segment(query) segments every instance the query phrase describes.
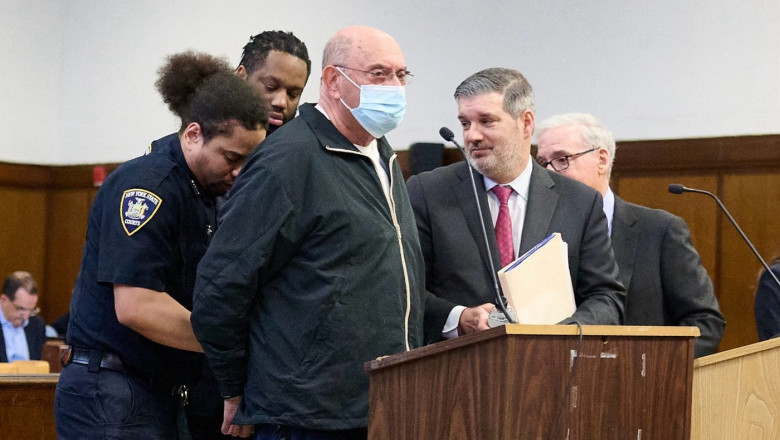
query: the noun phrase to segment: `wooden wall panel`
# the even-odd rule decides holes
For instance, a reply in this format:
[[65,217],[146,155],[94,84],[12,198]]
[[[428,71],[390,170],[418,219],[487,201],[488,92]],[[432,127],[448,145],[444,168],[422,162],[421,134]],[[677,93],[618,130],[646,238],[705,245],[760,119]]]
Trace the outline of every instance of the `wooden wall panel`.
[[52,440],[56,438],[56,433],[54,417],[54,395],[59,374],[40,374],[38,375],[6,375],[0,376],[0,427],[2,427],[2,438],[9,440],[21,439],[30,440]]
[[91,189],[67,189],[51,191],[48,200],[48,226],[47,231],[49,238],[47,249],[46,269],[45,278],[52,281],[47,290],[50,294],[41,298],[41,308],[45,313],[45,317],[48,323],[69,310],[71,292],[80,268],[81,256],[81,250],[85,241],[87,222],[85,214],[89,211],[93,198]]
[[[8,208],[0,211],[0,273],[0,277],[4,277],[13,270],[28,270],[39,284],[41,292],[39,303],[42,316],[48,323],[69,309],[70,293],[80,265],[81,250],[83,245],[89,208],[96,192],[92,185],[92,166],[69,166],[59,167],[0,163],[0,203]],[[107,171],[113,170],[117,165],[107,165]],[[19,247],[16,243],[25,244]]]
[[[670,182],[712,191],[721,197],[766,259],[780,251],[779,235],[780,223],[780,135],[620,142],[613,177],[613,189],[628,201],[668,210],[683,217],[690,227],[693,240],[713,281],[728,322],[721,350],[752,343],[757,340],[752,309],[752,296],[758,264],[711,199],[693,194],[671,195],[665,190]],[[42,289],[41,303],[44,317],[50,321],[66,310],[80,262],[89,208],[96,192],[92,185],[93,165],[59,167],[0,163],[0,203],[6,209],[0,211],[0,277],[16,269],[27,269],[37,278]],[[448,147],[442,155],[445,164],[461,160],[460,152]],[[404,168],[408,163],[408,151],[398,151],[399,162]],[[117,164],[108,164],[105,171],[111,172]]]
[[12,187],[0,187],[0,237],[0,284],[7,275],[16,270],[24,270],[30,272],[37,281],[42,294],[46,292],[47,284],[44,276],[46,256],[45,252],[46,240],[46,209],[47,203],[45,190],[35,189],[24,189]]
[[0,187],[33,189],[31,188],[45,189],[51,186],[51,167],[32,165],[0,163]]
[[[778,207],[780,203],[780,172],[778,173],[730,174],[724,175],[722,200],[749,239],[763,256],[768,260],[780,252],[780,218]],[[754,295],[757,284],[757,278],[762,266],[746,244],[723,215],[722,246],[720,263],[721,281],[721,290],[728,293],[720,300],[723,313],[727,316],[754,317],[753,306]],[[753,320],[753,325],[732,326],[723,338],[722,346],[734,347],[745,345],[742,341],[757,341],[757,331]]]
[[618,194],[630,201],[668,210],[684,218],[691,229],[693,240],[712,279],[727,325],[719,350],[722,351],[758,342],[753,311],[753,296],[760,264],[712,199],[705,195],[691,194],[672,195],[656,193],[649,182],[680,183],[686,186],[710,191],[720,198],[764,257],[768,259],[780,251],[780,180],[780,135],[731,138],[626,142],[620,143],[613,173],[614,186]]
[[676,195],[669,193],[667,189],[669,183],[681,183],[688,187],[692,187],[712,191],[717,191],[717,179],[712,176],[687,176],[683,178],[673,175],[664,176],[626,177],[620,179],[614,190],[626,201],[658,209],[663,209],[681,217],[686,221],[690,230],[693,243],[700,255],[704,266],[714,281],[716,295],[719,291],[717,284],[718,277],[717,252],[717,218],[718,210],[713,201],[705,196],[689,194]]

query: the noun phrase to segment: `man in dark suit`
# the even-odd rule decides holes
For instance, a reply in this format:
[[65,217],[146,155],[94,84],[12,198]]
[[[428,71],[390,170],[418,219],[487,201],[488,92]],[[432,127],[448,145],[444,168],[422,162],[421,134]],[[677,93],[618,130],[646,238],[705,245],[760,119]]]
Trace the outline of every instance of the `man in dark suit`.
[[[772,277],[770,273],[764,270],[760,277],[754,300],[754,313],[758,331],[759,341],[780,337],[780,288]],[[780,255],[770,262],[770,268],[776,277],[780,277]]]
[[5,279],[0,296],[0,307],[2,311],[0,315],[0,362],[9,362],[17,360],[40,360],[42,348],[45,342],[45,323],[41,317],[37,316],[39,310],[36,306],[38,299],[38,290],[37,285],[29,272],[17,271],[11,274]]
[[[512,235],[500,238],[487,231],[495,268],[499,268],[530,249],[553,232],[560,232],[568,245],[569,267],[578,310],[565,322],[577,321],[583,324],[619,324],[622,320],[624,289],[617,280],[618,271],[611,249],[600,194],[586,186],[540,167],[531,160],[530,150],[535,118],[533,90],[521,73],[511,69],[491,68],[479,72],[464,80],[455,91],[468,161],[476,169],[477,193],[484,210],[484,222]],[[428,339],[451,337],[487,328],[489,314],[497,301],[469,176],[470,166],[462,162],[414,176],[406,183],[416,217],[426,268],[426,287],[431,294],[426,305],[425,326]],[[496,192],[509,191],[508,201],[500,202]],[[509,190],[493,189],[505,185]]]
[[619,267],[621,281],[627,290],[626,315],[624,323],[628,325],[680,325],[697,326],[702,334],[695,343],[695,355],[700,356],[714,353],[722,336],[725,325],[710,279],[692,242],[685,220],[662,210],[649,208],[629,203],[614,195],[609,186],[609,181],[616,148],[612,134],[592,115],[574,113],[554,116],[543,121],[538,125],[538,161],[545,166],[588,185],[600,192],[604,198],[604,210],[610,225],[613,250]]

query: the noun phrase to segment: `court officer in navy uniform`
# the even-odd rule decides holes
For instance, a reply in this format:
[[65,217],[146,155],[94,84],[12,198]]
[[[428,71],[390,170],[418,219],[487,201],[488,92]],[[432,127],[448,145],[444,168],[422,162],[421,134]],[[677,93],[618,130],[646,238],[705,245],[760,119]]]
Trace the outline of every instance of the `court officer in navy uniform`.
[[55,416],[58,439],[118,439],[133,438],[166,439],[187,438],[182,408],[187,386],[195,381],[202,365],[202,349],[195,338],[189,321],[196,268],[216,227],[214,198],[228,191],[246,157],[265,137],[268,118],[265,100],[233,72],[225,61],[203,54],[188,52],[171,56],[161,70],[156,86],[171,110],[181,118],[180,131],[152,142],[150,154],[126,162],[108,177],[98,193],[91,210],[80,272],[72,299],[67,341],[73,349],[64,357],[64,366],[55,393]]

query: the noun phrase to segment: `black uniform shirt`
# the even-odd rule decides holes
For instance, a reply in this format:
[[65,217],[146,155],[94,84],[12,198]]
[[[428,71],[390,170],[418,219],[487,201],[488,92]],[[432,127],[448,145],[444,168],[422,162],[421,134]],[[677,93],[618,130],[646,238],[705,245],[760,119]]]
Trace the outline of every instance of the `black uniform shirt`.
[[192,294],[197,266],[204,253],[215,226],[215,210],[213,198],[204,193],[186,164],[177,133],[152,142],[151,153],[126,162],[109,175],[96,197],[91,210],[79,277],[72,298],[68,340],[73,346],[117,353],[130,368],[176,383],[190,383],[200,370],[201,355],[171,348],[153,342],[118,322],[114,306],[113,284],[124,284],[167,293],[188,309],[192,309]]

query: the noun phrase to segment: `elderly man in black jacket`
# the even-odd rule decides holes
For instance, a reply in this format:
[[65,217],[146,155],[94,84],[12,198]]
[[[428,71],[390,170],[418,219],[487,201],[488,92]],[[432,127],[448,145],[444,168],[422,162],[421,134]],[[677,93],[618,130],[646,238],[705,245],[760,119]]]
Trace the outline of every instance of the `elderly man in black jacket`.
[[223,432],[239,436],[249,435],[253,424],[258,439],[305,437],[316,432],[317,438],[365,439],[368,413],[368,375],[362,370],[365,361],[422,346],[423,263],[418,236],[400,168],[384,134],[396,127],[405,112],[404,84],[410,77],[400,48],[391,36],[376,29],[357,25],[337,32],[325,47],[319,103],[300,106],[300,116],[283,126],[249,157],[220,215],[220,225],[198,270],[192,318],[193,327],[217,379],[225,404]]

